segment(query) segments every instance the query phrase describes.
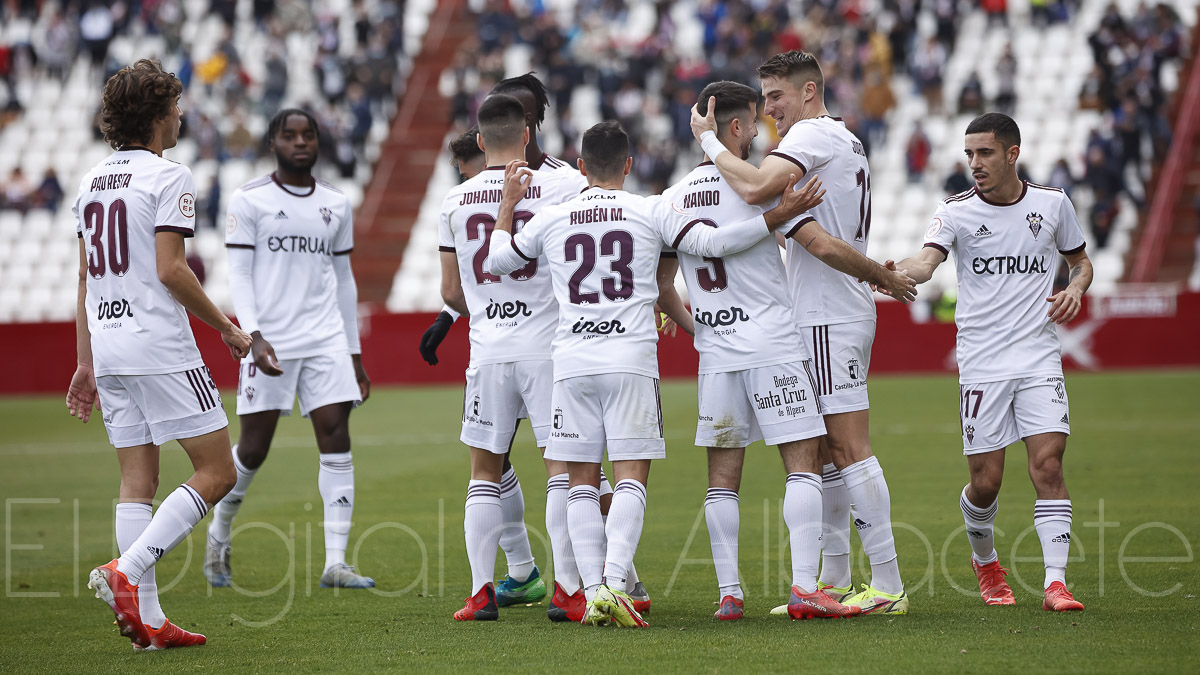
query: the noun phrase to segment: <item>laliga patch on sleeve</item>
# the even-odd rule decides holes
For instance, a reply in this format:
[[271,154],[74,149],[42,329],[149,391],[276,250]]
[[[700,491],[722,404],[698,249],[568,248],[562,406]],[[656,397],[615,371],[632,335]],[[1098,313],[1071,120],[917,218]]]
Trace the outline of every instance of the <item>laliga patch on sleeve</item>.
[[185,193],[178,199],[178,207],[181,214],[186,218],[190,219],[194,217],[195,213],[195,203],[194,196],[190,193]]
[[928,240],[934,237],[942,230],[943,226],[942,220],[938,217],[934,217],[930,223],[925,233],[925,238]]
[[235,233],[238,227],[238,223],[235,215],[231,213],[227,215],[226,226],[226,234],[231,235]]

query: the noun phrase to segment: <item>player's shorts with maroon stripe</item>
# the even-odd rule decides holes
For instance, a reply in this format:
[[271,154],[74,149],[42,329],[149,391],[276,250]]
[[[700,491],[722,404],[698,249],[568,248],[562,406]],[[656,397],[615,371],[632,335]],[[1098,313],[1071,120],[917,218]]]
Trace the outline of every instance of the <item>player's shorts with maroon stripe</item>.
[[820,401],[822,414],[837,414],[869,409],[867,379],[876,322],[871,320],[797,328],[812,358],[812,376]]
[[199,436],[229,426],[220,395],[206,366],[173,373],[141,375],[107,375],[96,378],[103,420],[112,445],[118,448],[131,447],[150,443],[161,445],[169,441]]

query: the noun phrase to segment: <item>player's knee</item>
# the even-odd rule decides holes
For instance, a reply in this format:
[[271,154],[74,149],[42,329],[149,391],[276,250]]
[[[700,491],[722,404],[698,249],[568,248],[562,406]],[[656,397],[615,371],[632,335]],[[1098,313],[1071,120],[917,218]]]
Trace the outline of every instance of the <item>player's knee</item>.
[[976,504],[993,502],[998,495],[1002,484],[1003,476],[1002,471],[982,471],[971,474],[971,490],[975,499],[971,500]]
[[1061,457],[1057,456],[1030,458],[1029,471],[1031,480],[1036,487],[1049,488],[1060,486],[1063,482]]

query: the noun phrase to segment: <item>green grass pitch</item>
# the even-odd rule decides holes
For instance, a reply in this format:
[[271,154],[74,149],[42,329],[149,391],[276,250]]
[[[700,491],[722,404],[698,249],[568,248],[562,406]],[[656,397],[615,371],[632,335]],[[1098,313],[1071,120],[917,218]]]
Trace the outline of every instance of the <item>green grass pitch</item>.
[[[240,589],[209,590],[201,572],[206,521],[159,566],[164,611],[178,624],[208,634],[207,647],[138,655],[117,634],[109,610],[86,589],[86,571],[114,556],[112,509],[120,474],[98,418],[85,426],[66,416],[61,396],[0,400],[0,492],[5,496],[6,590],[0,620],[0,671],[276,671],[480,670],[581,672],[854,670],[859,671],[1042,671],[1193,670],[1200,661],[1200,571],[1192,547],[1200,541],[1200,461],[1200,371],[1180,373],[1073,375],[1068,378],[1074,434],[1069,443],[1065,471],[1074,506],[1075,558],[1067,578],[1086,612],[1056,616],[1040,610],[1041,557],[1032,526],[1033,497],[1022,445],[1011,448],[998,518],[997,546],[1018,600],[1017,608],[984,607],[977,594],[957,500],[967,476],[957,426],[957,385],[951,377],[873,379],[872,443],[889,479],[901,566],[913,604],[910,616],[796,623],[766,613],[785,599],[790,575],[780,509],[784,475],[775,449],[751,448],[741,495],[741,567],[746,595],[747,619],[729,626],[711,621],[717,591],[702,514],[706,474],[703,450],[694,447],[695,384],[675,381],[662,388],[670,457],[652,469],[647,518],[636,563],[653,599],[649,630],[636,631],[549,624],[543,605],[505,609],[496,623],[460,624],[450,618],[469,591],[461,521],[469,458],[457,439],[461,387],[381,389],[351,418],[358,490],[350,560],[379,583],[376,592],[319,589],[323,552],[315,445],[307,422],[297,417],[282,422],[273,454],[259,474],[236,524],[232,569]],[[544,574],[550,571],[544,528],[544,470],[525,428],[514,450],[534,548]],[[190,474],[186,458],[175,443],[163,451],[160,498]],[[866,567],[855,540],[856,582]]]

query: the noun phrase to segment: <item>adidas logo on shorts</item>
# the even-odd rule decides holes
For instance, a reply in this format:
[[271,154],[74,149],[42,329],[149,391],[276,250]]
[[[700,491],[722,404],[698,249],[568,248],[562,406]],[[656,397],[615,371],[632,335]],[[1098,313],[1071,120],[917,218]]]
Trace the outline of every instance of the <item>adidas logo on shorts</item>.
[[985,225],[981,225],[981,226],[974,234],[975,237],[981,237],[990,236],[993,234]]
[[1060,421],[1060,423],[1065,424],[1069,424],[1069,421],[1068,414],[1064,413]]

